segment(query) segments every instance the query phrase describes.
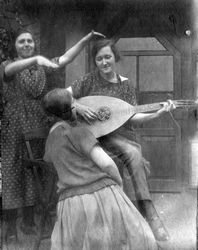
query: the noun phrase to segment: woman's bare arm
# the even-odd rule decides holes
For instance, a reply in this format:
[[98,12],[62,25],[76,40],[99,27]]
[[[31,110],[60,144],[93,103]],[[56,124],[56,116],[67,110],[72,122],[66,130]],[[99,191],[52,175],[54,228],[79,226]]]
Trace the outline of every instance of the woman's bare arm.
[[174,109],[175,109],[175,107],[172,101],[170,100],[168,101],[164,103],[163,102],[163,107],[159,110],[155,112],[151,113],[138,113],[133,116],[130,120],[132,123],[142,123],[158,118],[162,115]]
[[80,52],[94,36],[96,36],[105,37],[102,34],[94,31],[92,31],[84,37],[71,48],[64,53],[59,59],[59,66],[62,67],[68,64],[74,60],[75,58]]
[[8,77],[12,76],[33,65],[37,64],[43,66],[54,68],[58,68],[59,66],[55,63],[52,62],[48,59],[42,56],[38,55],[39,56],[35,56],[28,58],[24,59],[20,59],[16,61],[9,63],[5,68],[5,75]]

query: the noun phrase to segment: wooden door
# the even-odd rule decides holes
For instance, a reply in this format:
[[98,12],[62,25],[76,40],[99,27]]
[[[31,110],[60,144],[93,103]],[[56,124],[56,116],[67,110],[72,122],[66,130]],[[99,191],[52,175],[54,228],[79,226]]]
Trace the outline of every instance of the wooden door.
[[[164,37],[149,37],[147,38],[123,38],[118,40],[117,45],[118,49],[121,51],[122,59],[118,66],[118,70],[121,75],[126,76],[131,80],[131,84],[137,88],[137,94],[138,104],[154,103],[155,102],[164,101],[168,99],[178,99],[181,95],[180,79],[181,75],[180,68],[180,54]],[[163,117],[145,124],[140,128],[136,129],[137,139],[142,146],[143,155],[151,164],[151,173],[149,178],[150,190],[153,191],[165,191],[170,192],[179,191],[181,186],[181,129],[176,116],[173,120],[174,115],[166,114]]]

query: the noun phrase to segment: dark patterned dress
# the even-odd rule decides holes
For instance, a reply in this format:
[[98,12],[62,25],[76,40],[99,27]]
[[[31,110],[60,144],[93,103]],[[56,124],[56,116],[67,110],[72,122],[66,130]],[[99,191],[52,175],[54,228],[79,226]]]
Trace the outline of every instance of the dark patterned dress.
[[113,97],[118,98],[132,105],[136,105],[136,98],[135,89],[130,82],[128,78],[120,77],[122,76],[117,75],[118,81],[117,83],[112,83],[108,81],[101,77],[98,70],[92,72],[73,82],[72,87],[74,98],[78,99],[78,98],[86,96],[95,95],[100,95],[109,96]]
[[[13,77],[4,77],[4,67],[12,61],[6,61],[1,64],[1,72],[2,77],[0,81],[3,85],[4,110],[1,125],[1,137],[2,169],[2,190],[3,188],[2,199],[3,209],[11,209],[34,205],[37,201],[37,197],[33,175],[31,170],[26,167],[23,162],[24,156],[27,154],[25,145],[22,134],[23,133],[35,128],[41,127],[46,125],[47,118],[41,106],[41,101],[43,96],[46,92],[46,78],[44,69],[40,66],[33,66],[24,70]],[[39,146],[35,148],[35,153],[39,152],[40,150]]]

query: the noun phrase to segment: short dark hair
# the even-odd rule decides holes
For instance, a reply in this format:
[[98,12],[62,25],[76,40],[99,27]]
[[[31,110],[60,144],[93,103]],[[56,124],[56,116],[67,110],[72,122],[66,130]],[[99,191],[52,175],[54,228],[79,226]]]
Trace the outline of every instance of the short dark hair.
[[27,33],[31,34],[32,37],[35,42],[35,38],[33,33],[30,29],[26,28],[20,28],[16,30],[15,33],[15,42],[17,38],[17,37],[21,35],[22,34]]
[[65,89],[61,88],[55,88],[47,93],[44,97],[43,100],[43,107],[46,112],[51,115],[64,119],[70,119],[71,115],[71,111],[72,97],[71,93]]
[[94,44],[92,48],[92,52],[91,52],[94,63],[95,65],[95,59],[96,55],[100,49],[101,50],[104,47],[109,46],[111,49],[115,57],[115,61],[118,62],[120,59],[120,54],[115,45],[115,44],[114,40],[108,39],[99,39],[101,40],[97,40]]

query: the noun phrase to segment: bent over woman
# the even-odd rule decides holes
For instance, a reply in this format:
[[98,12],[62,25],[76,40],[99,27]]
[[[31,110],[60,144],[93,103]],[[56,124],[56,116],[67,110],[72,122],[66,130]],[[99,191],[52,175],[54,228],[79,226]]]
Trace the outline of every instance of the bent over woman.
[[58,185],[59,201],[57,207],[57,217],[51,238],[51,250],[91,250],[95,249],[106,250],[156,250],[157,246],[152,231],[146,222],[131,202],[124,193],[121,188],[122,182],[118,169],[113,160],[105,153],[92,133],[85,128],[79,127],[71,127],[65,120],[71,119],[72,115],[71,106],[72,98],[70,93],[64,89],[54,89],[45,96],[44,101],[44,106],[47,111],[57,117],[59,121],[53,125],[47,138],[45,151],[44,160],[53,164],[58,174]]

